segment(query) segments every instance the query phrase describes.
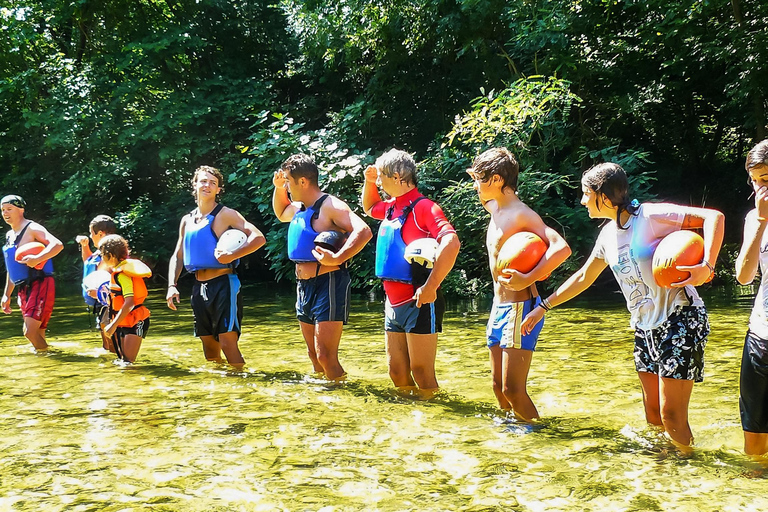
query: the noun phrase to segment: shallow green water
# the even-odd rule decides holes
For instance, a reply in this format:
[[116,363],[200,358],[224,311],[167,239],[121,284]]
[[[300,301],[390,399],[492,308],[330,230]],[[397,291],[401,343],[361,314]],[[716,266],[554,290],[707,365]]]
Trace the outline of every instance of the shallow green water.
[[266,298],[248,295],[241,347],[248,365],[242,374],[204,362],[198,341],[193,340],[189,307],[174,315],[158,300],[152,301],[153,324],[135,367],[113,365],[113,357],[103,352],[77,297],[59,298],[49,332],[52,352],[37,356],[22,336],[20,312],[0,319],[0,451],[0,510],[58,511],[211,510],[521,510],[767,510],[766,475],[741,453],[742,436],[738,416],[738,368],[749,303],[709,301],[713,329],[707,349],[705,381],[694,388],[690,415],[698,449],[692,457],[680,457],[644,425],[640,392],[632,361],[628,314],[618,307],[558,308],[548,318],[532,367],[529,389],[545,421],[539,430],[502,424],[496,416],[484,339],[485,312],[449,312],[438,352],[438,377],[445,394],[430,403],[413,402],[393,396],[387,374],[383,344],[381,304],[356,301],[342,342],[341,359],[351,379],[337,388],[305,377],[310,368],[292,309],[291,294]]

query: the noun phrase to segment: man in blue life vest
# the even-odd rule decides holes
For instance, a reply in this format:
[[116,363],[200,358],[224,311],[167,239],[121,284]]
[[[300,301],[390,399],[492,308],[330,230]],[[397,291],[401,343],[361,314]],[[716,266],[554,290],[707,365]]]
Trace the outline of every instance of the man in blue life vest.
[[[338,359],[338,351],[343,325],[347,323],[349,312],[350,278],[346,262],[361,250],[372,237],[371,229],[344,201],[323,192],[319,187],[319,172],[314,160],[306,154],[297,154],[288,158],[274,175],[273,210],[280,221],[289,222],[288,237],[288,256],[295,264],[297,283],[297,316],[314,370],[329,380],[340,380],[346,375]],[[325,239],[331,243],[316,245],[315,238]]]
[[[5,314],[12,314],[10,298],[14,288],[18,286],[18,303],[24,318],[24,335],[38,352],[49,349],[45,337],[45,331],[54,306],[55,292],[52,257],[56,256],[63,248],[62,242],[51,234],[41,225],[25,218],[26,203],[19,195],[7,195],[0,200],[3,219],[11,228],[7,233],[3,253],[7,274],[4,292],[0,306]],[[37,248],[17,261],[16,253],[19,248],[38,242]]]
[[[221,353],[225,356],[228,363],[236,368],[242,368],[244,360],[238,346],[242,317],[242,297],[240,293],[240,281],[234,270],[239,259],[257,250],[264,245],[265,239],[261,232],[234,209],[225,207],[217,202],[218,196],[223,190],[223,176],[218,169],[208,166],[201,166],[196,170],[192,180],[193,192],[197,205],[194,210],[182,218],[176,248],[169,262],[169,283],[166,300],[169,308],[176,311],[179,300],[179,293],[176,285],[183,265],[196,279],[191,300],[195,321],[195,335],[201,339],[205,356],[208,361],[222,362]],[[231,252],[224,251],[216,247],[219,237],[229,229],[237,229],[246,234],[246,241],[241,247]]]
[[[83,263],[83,279],[97,270],[107,270],[107,267],[102,260],[102,256],[99,250],[93,251],[91,249],[90,242],[93,242],[94,246],[98,248],[100,242],[103,237],[112,234],[116,234],[117,229],[114,219],[106,215],[98,215],[89,223],[89,236],[80,235],[76,236],[76,241],[80,246],[81,256]],[[86,304],[89,308],[93,308],[97,324],[103,319],[102,316],[106,307],[98,302],[96,295],[97,290],[87,290],[85,284],[83,286],[83,297]],[[110,338],[106,337],[100,330],[104,349],[114,353],[115,351]]]

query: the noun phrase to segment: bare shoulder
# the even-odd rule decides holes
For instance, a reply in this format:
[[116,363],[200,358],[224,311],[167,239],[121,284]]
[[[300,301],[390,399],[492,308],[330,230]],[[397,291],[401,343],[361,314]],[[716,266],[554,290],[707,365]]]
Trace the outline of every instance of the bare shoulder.
[[350,209],[349,205],[343,200],[333,195],[329,194],[327,200],[321,205],[321,210],[329,206],[329,209],[341,211],[349,211]]

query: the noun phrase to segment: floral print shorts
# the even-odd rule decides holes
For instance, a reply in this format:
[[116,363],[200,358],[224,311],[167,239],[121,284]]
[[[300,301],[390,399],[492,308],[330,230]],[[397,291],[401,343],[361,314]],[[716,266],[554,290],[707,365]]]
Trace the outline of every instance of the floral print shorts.
[[703,380],[704,350],[710,329],[706,308],[702,306],[678,306],[665,322],[657,328],[646,331],[636,328],[635,335],[634,360],[637,371],[657,374],[662,377],[700,382]]

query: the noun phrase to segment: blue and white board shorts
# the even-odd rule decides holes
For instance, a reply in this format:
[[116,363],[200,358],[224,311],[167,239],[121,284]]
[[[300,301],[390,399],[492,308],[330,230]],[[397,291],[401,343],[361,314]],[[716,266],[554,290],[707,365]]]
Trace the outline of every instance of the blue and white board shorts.
[[534,351],[542,328],[544,324],[544,317],[537,323],[529,334],[521,335],[521,324],[528,313],[542,302],[539,296],[525,301],[499,304],[494,304],[491,312],[486,331],[487,343],[488,348],[498,345],[501,349],[515,348]]

